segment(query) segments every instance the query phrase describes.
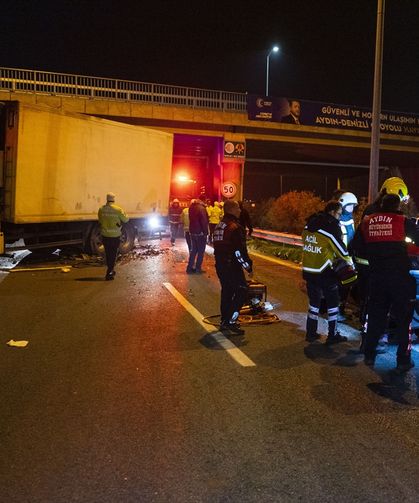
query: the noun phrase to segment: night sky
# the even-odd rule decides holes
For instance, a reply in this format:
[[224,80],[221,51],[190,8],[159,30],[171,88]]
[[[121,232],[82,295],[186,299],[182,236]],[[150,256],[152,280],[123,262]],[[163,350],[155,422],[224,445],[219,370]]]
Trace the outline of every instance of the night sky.
[[[282,46],[281,54],[270,56],[270,95],[371,107],[377,0],[286,0],[247,2],[219,1],[107,0],[26,0],[3,0],[1,5],[0,66],[54,71],[252,93],[263,93],[265,85],[266,55],[275,42]],[[419,0],[386,0],[383,87],[383,109],[419,113]]]

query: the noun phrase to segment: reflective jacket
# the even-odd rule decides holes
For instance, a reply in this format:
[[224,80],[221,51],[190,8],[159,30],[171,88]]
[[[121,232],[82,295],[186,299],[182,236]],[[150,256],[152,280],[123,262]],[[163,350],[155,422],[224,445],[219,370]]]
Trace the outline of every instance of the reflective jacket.
[[183,225],[183,228],[185,232],[189,232],[189,207],[187,207],[183,209],[181,215],[181,221]]
[[353,238],[355,231],[355,226],[353,216],[353,214],[343,210],[342,214],[339,221],[340,223],[342,234],[342,240],[347,248]]
[[207,211],[209,219],[209,223],[213,224],[217,224],[220,222],[221,218],[222,211],[220,207],[217,205],[213,205],[215,206],[209,206],[207,207]]
[[214,253],[216,263],[234,266],[242,266],[247,272],[252,272],[252,261],[249,256],[247,251],[245,231],[239,223],[237,218],[230,214],[225,214],[222,221],[215,228],[213,237]]
[[121,233],[122,223],[128,222],[129,220],[123,209],[113,203],[108,202],[108,203],[101,207],[98,212],[98,218],[102,237],[120,237]]
[[329,277],[334,278],[333,264],[339,260],[344,260],[352,265],[352,261],[342,240],[342,236],[339,221],[331,215],[322,212],[313,215],[309,218],[302,235],[303,245],[303,277],[307,280],[312,280],[320,277]]
[[411,267],[407,249],[406,237],[409,237],[414,243],[419,243],[419,228],[415,222],[407,218],[400,212],[379,212],[365,216],[356,232],[353,242],[355,250],[367,258],[370,266],[371,273],[378,272],[393,272],[397,271],[407,274]]

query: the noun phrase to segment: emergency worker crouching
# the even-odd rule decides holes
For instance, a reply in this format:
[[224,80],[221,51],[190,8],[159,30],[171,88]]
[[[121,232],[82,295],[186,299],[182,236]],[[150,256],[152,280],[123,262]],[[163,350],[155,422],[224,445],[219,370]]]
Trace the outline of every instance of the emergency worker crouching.
[[368,313],[368,325],[364,353],[364,360],[366,365],[371,366],[375,363],[377,344],[385,329],[388,315],[390,309],[396,321],[396,335],[398,339],[397,362],[396,373],[403,373],[414,366],[411,356],[409,325],[412,317],[416,295],[416,281],[408,274],[411,267],[407,249],[406,237],[419,244],[419,228],[415,222],[406,218],[400,210],[400,196],[395,194],[388,194],[383,197],[380,211],[364,217],[355,235],[354,240],[358,249],[364,249],[370,267]]
[[222,220],[215,228],[213,239],[216,272],[221,284],[221,319],[220,330],[234,335],[243,335],[244,333],[237,322],[240,310],[245,302],[247,293],[247,284],[243,269],[252,277],[252,261],[248,255],[246,244],[245,232],[239,223],[240,208],[237,202],[229,200],[224,203],[224,216]]
[[108,193],[106,197],[107,203],[100,208],[98,212],[98,217],[103,244],[105,249],[105,253],[107,268],[105,279],[108,281],[114,279],[115,273],[114,269],[122,231],[122,223],[128,222],[129,220],[123,209],[116,205],[115,204],[115,195],[112,193]]
[[335,263],[339,261],[349,268],[352,275],[357,278],[352,268],[352,261],[342,240],[342,235],[339,222],[342,210],[341,204],[337,201],[329,201],[326,205],[324,211],[312,215],[308,220],[302,235],[303,245],[303,277],[306,281],[309,300],[309,305],[306,328],[306,341],[313,342],[321,337],[317,332],[320,307],[323,296],[326,302],[328,315],[328,335],[325,343],[329,345],[347,341],[347,337],[341,335],[337,330],[337,320],[339,309],[339,296],[338,285],[339,281],[336,273],[333,268]]

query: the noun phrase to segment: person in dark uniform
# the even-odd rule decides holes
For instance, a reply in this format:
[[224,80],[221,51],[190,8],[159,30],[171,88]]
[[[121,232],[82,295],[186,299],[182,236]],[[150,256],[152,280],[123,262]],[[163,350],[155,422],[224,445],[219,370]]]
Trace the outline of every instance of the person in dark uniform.
[[247,282],[245,277],[244,270],[252,277],[252,261],[248,255],[246,244],[245,232],[239,222],[240,210],[239,204],[235,201],[227,200],[224,204],[224,216],[222,220],[215,228],[213,239],[216,272],[221,284],[221,319],[220,330],[228,334],[243,335],[244,333],[237,322],[240,310],[245,302],[247,293]]
[[396,334],[398,342],[396,373],[402,374],[414,366],[411,355],[409,325],[412,318],[416,293],[416,283],[409,273],[411,267],[407,251],[406,237],[419,244],[419,228],[415,222],[406,218],[400,210],[400,196],[396,194],[388,194],[383,197],[380,210],[372,214],[365,216],[354,237],[357,243],[357,248],[365,248],[365,253],[369,263],[370,270],[368,312],[368,325],[364,353],[364,360],[366,365],[371,366],[375,364],[377,344],[385,329],[388,314],[391,309],[396,322]]
[[253,229],[253,228],[250,215],[247,209],[243,206],[243,201],[239,201],[240,213],[239,222],[241,226],[242,226],[249,237],[252,235]]
[[[352,243],[350,247],[353,255],[358,273],[358,281],[357,288],[360,311],[359,318],[361,325],[361,337],[360,352],[363,353],[365,349],[366,334],[368,321],[369,280],[370,274],[370,269],[368,261],[365,255],[366,251],[364,246],[358,247],[359,239],[356,243]],[[386,179],[383,183],[375,201],[367,206],[364,210],[362,215],[362,219],[367,215],[369,215],[380,212],[383,199],[387,194],[393,194],[398,196],[405,210],[409,199],[408,189],[404,181],[399,177],[391,177]],[[376,354],[385,352],[383,344]]]
[[115,204],[115,194],[109,192],[106,197],[107,203],[100,208],[98,212],[98,217],[102,239],[105,250],[105,255],[107,267],[107,270],[105,278],[108,281],[114,279],[115,273],[114,269],[122,231],[122,224],[128,222],[129,219],[122,208],[121,208]]

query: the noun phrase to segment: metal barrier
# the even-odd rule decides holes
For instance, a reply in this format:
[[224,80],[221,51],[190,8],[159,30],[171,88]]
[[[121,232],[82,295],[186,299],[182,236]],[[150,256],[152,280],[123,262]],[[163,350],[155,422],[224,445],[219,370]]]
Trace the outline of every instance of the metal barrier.
[[214,90],[123,80],[49,72],[0,67],[0,90],[29,93],[111,100],[139,102],[154,104],[179,106],[222,111],[241,112],[246,112],[247,108],[246,101],[246,94]]
[[260,229],[253,229],[252,236],[258,238],[265,239],[269,241],[278,242],[285,244],[302,247],[303,243],[301,236],[291,234],[283,233],[272,231],[268,231]]

